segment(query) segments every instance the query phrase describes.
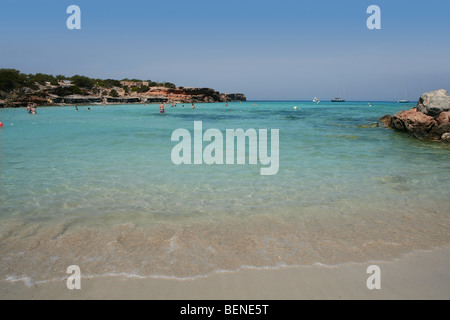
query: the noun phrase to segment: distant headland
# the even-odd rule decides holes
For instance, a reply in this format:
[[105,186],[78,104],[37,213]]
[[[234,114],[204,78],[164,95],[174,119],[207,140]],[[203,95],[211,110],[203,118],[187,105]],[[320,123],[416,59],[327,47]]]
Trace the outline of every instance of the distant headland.
[[22,107],[32,103],[42,106],[57,105],[107,104],[116,103],[122,104],[127,103],[158,103],[162,102],[185,103],[246,101],[246,96],[241,93],[222,93],[210,88],[178,87],[174,84],[169,82],[158,83],[150,80],[128,79],[117,80],[111,79],[96,79],[78,75],[68,77],[61,75],[54,76],[40,73],[34,74],[24,74],[15,69],[0,69],[0,107]]

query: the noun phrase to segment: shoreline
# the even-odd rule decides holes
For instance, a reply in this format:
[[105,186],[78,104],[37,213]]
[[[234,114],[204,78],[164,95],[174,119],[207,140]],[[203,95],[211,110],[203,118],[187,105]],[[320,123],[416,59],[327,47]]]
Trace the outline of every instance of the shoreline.
[[[26,285],[25,281],[8,282],[4,281],[0,282],[0,299],[134,299],[167,300],[177,299],[186,300],[243,300],[248,299],[281,300],[322,299],[450,299],[450,246],[428,250],[417,250],[390,261],[371,261],[364,263],[346,263],[334,266],[318,264],[311,266],[289,266],[270,269],[244,267],[237,271],[224,271],[193,279],[172,279],[153,277],[143,278],[122,276],[81,277],[81,290],[67,290],[66,280]],[[369,290],[366,285],[367,278],[371,275],[366,272],[369,265],[378,265],[381,270],[381,290]]]
[[[158,105],[162,102],[142,102],[108,102],[104,104],[102,103],[82,103],[72,104],[64,103],[46,104],[38,105],[35,107],[62,107],[67,106],[71,107],[78,106],[91,106],[124,105]],[[307,103],[311,102],[314,106],[316,104],[309,100],[305,100],[299,99],[301,100],[246,100],[244,101],[240,100],[236,100],[225,102],[219,101],[221,102],[194,102],[194,104],[205,104],[238,103],[247,102],[247,103],[270,102],[270,103],[277,102],[296,102]],[[362,103],[366,104],[367,102],[378,103],[390,103],[397,104],[397,101],[382,100],[378,101],[368,100],[348,100],[345,102],[354,103]],[[22,105],[12,106],[0,105],[0,109],[17,109],[24,108],[28,107],[24,104]],[[176,105],[185,104],[192,104],[192,102],[177,102]],[[332,102],[324,99],[323,103],[330,103]],[[413,102],[405,105],[414,105],[417,103]],[[165,103],[168,104],[168,102]]]

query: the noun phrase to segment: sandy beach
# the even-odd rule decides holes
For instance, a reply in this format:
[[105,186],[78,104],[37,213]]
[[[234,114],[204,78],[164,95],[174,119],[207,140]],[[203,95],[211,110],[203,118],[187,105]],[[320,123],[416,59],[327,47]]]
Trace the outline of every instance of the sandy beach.
[[[181,299],[198,300],[246,299],[253,300],[286,300],[321,299],[450,299],[450,282],[448,270],[450,270],[450,248],[428,251],[417,251],[391,261],[375,261],[368,263],[355,264],[351,263],[337,266],[329,266],[317,265],[309,267],[292,267],[268,270],[244,269],[236,272],[216,273],[205,277],[189,280],[146,278],[147,279],[127,278],[118,276],[98,278],[82,278],[80,290],[68,290],[65,281],[36,284],[28,288],[23,281],[0,283],[0,299],[140,299],[163,300]],[[369,290],[366,285],[366,281],[369,276],[366,272],[368,265],[378,265],[381,270],[381,290]]]
[[[333,1],[282,1],[277,7],[265,1],[215,2],[160,1],[120,2],[93,1],[67,5],[54,1],[3,1],[0,12],[2,52],[0,62],[0,300],[156,300],[156,305],[207,301],[253,300],[257,301],[300,300],[450,300],[450,94],[450,66],[448,62],[450,19],[450,1],[438,0],[428,7],[417,1],[371,4],[352,1],[344,4]],[[74,277],[81,288],[69,288]]]

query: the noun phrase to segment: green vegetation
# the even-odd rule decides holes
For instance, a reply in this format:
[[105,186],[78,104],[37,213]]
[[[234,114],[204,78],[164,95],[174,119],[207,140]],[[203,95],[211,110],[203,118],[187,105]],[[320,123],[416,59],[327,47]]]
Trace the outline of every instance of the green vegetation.
[[169,88],[175,89],[176,88],[175,84],[169,82],[165,82],[164,85],[164,87]]
[[82,92],[80,88],[81,87],[79,87],[76,85],[75,84],[72,88],[72,93],[75,94],[82,94]]
[[30,86],[34,83],[29,79],[27,75],[20,73],[20,71],[13,69],[0,69],[0,91],[8,92],[12,90]]
[[59,81],[68,80],[69,80],[69,78],[63,75],[58,75],[54,77]]
[[84,76],[74,75],[71,79],[74,85],[79,86],[77,87],[91,89],[95,84],[95,80],[89,78]]
[[149,87],[161,87],[172,88],[176,88],[175,84],[168,82],[159,83],[157,82],[149,81]]
[[35,82],[41,85],[46,85],[46,82],[50,83],[52,85],[58,85],[58,80],[54,76],[40,73],[38,73],[34,75],[31,74],[27,77],[33,82]]
[[142,80],[136,79],[130,79],[127,78],[120,80],[121,81],[136,82],[142,82]]
[[140,93],[144,93],[148,91],[149,91],[150,88],[147,86],[144,85],[142,86],[139,88],[138,88],[137,92]]
[[148,86],[144,86],[144,85],[139,87],[135,86],[132,86],[131,89],[132,92],[144,93],[148,91],[149,91],[150,88]]
[[118,92],[114,89],[112,89],[109,94],[111,97],[118,97],[119,96]]
[[107,79],[105,80],[99,79],[96,80],[96,85],[107,88],[119,87],[123,87],[122,86],[119,80]]
[[[105,93],[105,89],[112,89],[110,95],[118,92],[112,88],[123,88],[127,95],[131,92],[144,93],[150,90],[151,87],[157,87],[176,88],[175,84],[168,82],[156,82],[148,80],[149,86],[139,85],[130,88],[121,84],[119,80],[111,79],[95,79],[80,75],[75,75],[70,77],[62,75],[55,76],[41,73],[31,74],[25,74],[15,69],[6,69],[0,69],[0,97],[11,97],[12,94],[18,94],[18,90],[28,88],[35,91],[41,89],[53,94],[60,96],[66,96],[72,94],[89,94],[88,90],[94,94]],[[143,81],[138,79],[130,79],[126,78],[121,81],[137,82],[142,84]],[[60,82],[70,80],[66,85],[62,86]],[[22,90],[20,94],[26,92]]]

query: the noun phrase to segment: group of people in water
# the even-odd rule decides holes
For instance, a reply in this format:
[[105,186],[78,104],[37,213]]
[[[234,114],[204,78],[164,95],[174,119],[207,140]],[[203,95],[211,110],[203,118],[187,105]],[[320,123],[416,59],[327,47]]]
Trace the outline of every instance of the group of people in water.
[[35,114],[37,113],[36,108],[37,107],[36,103],[29,103],[27,106],[27,112],[30,114]]
[[[75,106],[75,109],[77,113],[78,111],[78,106]],[[90,107],[89,106],[87,110],[90,111]]]
[[[29,103],[27,106],[27,112],[31,114],[35,114],[37,113],[36,108],[37,107],[36,103]],[[160,107],[160,113],[165,113],[165,111],[166,103],[161,102]],[[171,107],[177,107],[177,104],[173,102],[171,102]],[[195,106],[193,102],[191,108],[195,110]],[[78,113],[78,107],[76,104],[75,109]],[[182,105],[182,108],[184,108],[184,105]],[[88,108],[88,111],[90,111],[90,108]],[[227,103],[226,105],[228,105]]]
[[[166,103],[161,102],[160,107],[160,113],[165,113],[165,111]],[[171,103],[171,107],[176,107],[177,105],[176,103],[172,102]],[[193,102],[191,108],[194,109],[195,109],[195,106]],[[182,105],[182,108],[184,108],[184,105]]]

